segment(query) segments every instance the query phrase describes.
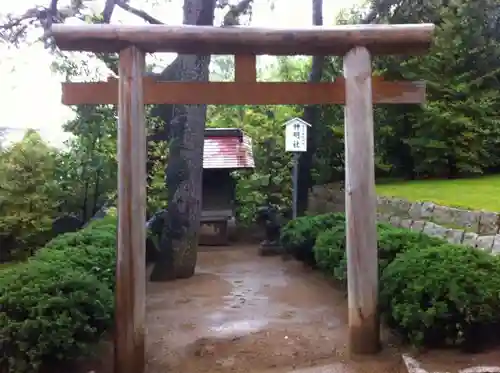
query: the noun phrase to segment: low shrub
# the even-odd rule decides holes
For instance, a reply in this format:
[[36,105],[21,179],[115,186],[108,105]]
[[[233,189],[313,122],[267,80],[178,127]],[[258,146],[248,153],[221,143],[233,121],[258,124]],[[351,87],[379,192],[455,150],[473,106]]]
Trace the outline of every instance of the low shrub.
[[413,344],[434,346],[449,345],[470,345],[478,342],[478,336],[487,331],[499,334],[496,327],[500,321],[500,260],[487,253],[464,246],[446,244],[420,249],[416,247],[399,254],[385,269],[381,277],[380,288],[380,304],[382,313],[388,324]]
[[52,250],[62,250],[73,247],[81,248],[82,246],[109,247],[116,247],[116,230],[112,230],[113,228],[109,226],[107,222],[103,221],[101,226],[96,224],[74,233],[66,233],[58,236],[53,239],[42,248],[41,251]]
[[116,209],[107,209],[107,215],[101,218],[92,220],[86,225],[85,230],[94,229],[94,228],[101,229],[105,229],[111,232],[117,232],[117,220]]
[[379,270],[380,274],[399,254],[412,249],[422,250],[429,247],[433,247],[442,246],[448,242],[443,239],[436,237],[429,236],[425,234],[407,229],[394,227],[386,228],[378,229],[378,246]]
[[74,359],[90,351],[89,347],[100,339],[102,335],[111,325],[113,305],[113,295],[111,290],[94,276],[70,267],[57,266],[52,262],[32,261],[13,266],[0,272],[0,367],[9,372],[37,372],[43,363]]
[[345,224],[340,225],[329,229],[319,234],[317,238],[313,249],[316,262],[319,268],[328,275],[341,282],[342,283],[346,283],[347,279],[347,271],[346,267],[347,263],[346,258],[346,231]]
[[[446,243],[444,240],[406,229],[399,228],[383,223],[377,224],[378,244],[378,256],[379,272],[382,273],[386,266],[395,259],[398,254],[414,248],[423,249],[432,246],[440,246]],[[347,280],[346,234],[345,224],[340,224],[322,232],[317,236],[313,250],[318,267],[337,280],[346,285]]]
[[[378,224],[378,242],[379,270],[381,274],[380,287],[380,300],[381,310],[388,325],[414,345],[440,346],[449,344],[460,345],[468,350],[481,347],[480,341],[488,341],[487,334],[500,334],[500,258],[469,247],[448,244],[445,240],[405,229],[395,227],[385,224]],[[346,231],[345,226],[339,224],[320,233],[315,240],[314,253],[318,267],[329,276],[337,280],[343,285],[347,285]]]
[[54,248],[44,248],[38,251],[34,258],[34,260],[50,264],[57,267],[62,266],[67,267],[95,276],[98,280],[103,282],[109,289],[113,290],[115,285],[115,276],[116,250],[115,246],[95,246],[83,245],[70,247],[53,249]]
[[113,319],[113,292],[114,286],[116,234],[116,217],[108,217],[95,221],[81,231],[58,236],[51,241],[27,262],[10,266],[0,272],[0,368],[12,373],[36,372],[43,364],[75,359],[88,353],[106,330],[110,327]]
[[324,214],[313,216],[304,216],[290,221],[282,228],[280,240],[286,252],[292,254],[296,259],[311,265],[315,265],[313,249],[317,236],[324,230],[337,226],[345,224],[345,219],[343,214],[337,213]]

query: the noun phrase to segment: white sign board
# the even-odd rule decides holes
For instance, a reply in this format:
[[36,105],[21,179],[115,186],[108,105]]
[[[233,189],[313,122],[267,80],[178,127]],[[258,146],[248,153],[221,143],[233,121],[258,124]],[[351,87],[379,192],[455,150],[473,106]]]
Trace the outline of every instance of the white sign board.
[[305,121],[299,118],[294,118],[284,123],[285,129],[285,150],[288,152],[307,152],[307,130],[311,125]]

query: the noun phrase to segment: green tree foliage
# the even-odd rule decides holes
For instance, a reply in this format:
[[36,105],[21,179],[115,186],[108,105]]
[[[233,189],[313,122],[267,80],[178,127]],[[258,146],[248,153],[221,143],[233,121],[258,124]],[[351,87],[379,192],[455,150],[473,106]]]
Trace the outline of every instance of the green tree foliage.
[[[446,6],[435,1],[409,2],[380,14],[380,22],[436,22],[437,28],[430,52],[426,56],[403,59],[397,58],[379,58],[376,65],[378,73],[390,79],[426,80],[427,86],[427,102],[423,107],[404,105],[378,108],[376,119],[377,127],[376,144],[381,163],[387,166],[380,171],[389,171],[396,176],[421,177],[435,176],[450,177],[487,172],[498,168],[500,155],[498,145],[500,128],[497,115],[500,103],[497,93],[499,85],[499,48],[500,34],[496,20],[500,8],[497,2],[486,0],[472,2],[460,0],[447,2]],[[381,7],[378,1],[372,1],[373,8]]]
[[150,215],[162,209],[165,209],[168,203],[168,187],[165,182],[165,169],[164,165],[167,163],[168,157],[168,143],[156,143],[150,145],[149,150],[148,157],[151,163],[151,167],[148,173],[147,198],[147,213]]
[[[300,107],[290,106],[210,106],[208,112],[209,121],[206,126],[220,128],[229,127],[242,129],[252,140],[255,163],[255,169],[250,171],[239,171],[234,173],[237,183],[238,219],[243,223],[250,223],[254,220],[257,207],[268,204],[283,210],[289,209],[291,204],[292,181],[291,176],[292,164],[291,155],[285,152],[283,124],[289,119],[301,115],[302,111]],[[262,73],[264,79],[276,81],[305,80],[308,65],[302,60],[295,60],[287,58],[278,58],[276,64],[268,66]],[[232,78],[234,64],[224,59],[216,59],[215,66],[218,77],[222,80],[228,80]]]
[[[499,52],[500,29],[498,19],[500,12],[498,3],[491,0],[473,2],[465,1],[429,0],[416,2],[377,0],[367,2],[372,11],[366,13],[366,8],[355,7],[339,14],[338,23],[376,22],[381,23],[409,23],[434,22],[437,26],[432,46],[428,54],[416,57],[376,57],[374,63],[374,75],[381,75],[386,79],[424,80],[427,84],[427,102],[423,105],[377,105],[375,113],[375,130],[376,168],[378,176],[390,176],[414,178],[433,177],[452,177],[496,171],[499,167],[499,127],[498,118]],[[337,106],[323,107],[321,121],[323,127],[333,132],[319,136],[313,171],[317,183],[343,178],[343,110]],[[331,58],[325,70],[328,80],[342,75],[342,58]]]
[[117,163],[116,158],[116,140],[117,136],[116,113],[114,108],[107,106],[82,106],[77,109],[77,115],[75,119],[65,124],[64,130],[72,134],[65,147],[58,155],[58,180],[64,193],[64,206],[63,211],[77,214],[84,222],[91,218],[116,190]]
[[[0,240],[2,244],[2,261],[12,256],[21,258],[31,254],[34,250],[51,237],[50,232],[52,222],[54,218],[63,214],[76,215],[85,223],[106,203],[114,203],[116,199],[117,171],[117,128],[115,108],[108,106],[84,106],[77,108],[75,119],[64,124],[64,130],[71,135],[62,149],[56,149],[47,145],[35,131],[28,132],[21,142],[13,144],[0,154]],[[152,213],[166,206],[166,191],[164,179],[164,166],[167,155],[167,143],[153,143],[149,148],[151,163],[148,187],[148,211]],[[154,127],[153,120],[148,120],[148,128]]]
[[[375,58],[374,73],[388,79],[425,80],[427,85],[427,102],[423,105],[377,105],[375,115],[376,136],[375,141],[377,175],[414,178],[433,177],[452,177],[496,171],[500,165],[498,112],[500,108],[498,98],[499,36],[494,15],[499,15],[498,4],[490,0],[471,2],[460,0],[449,2],[444,7],[442,1],[431,0],[415,3],[394,1],[390,2],[373,0],[369,5],[376,11],[374,21],[387,23],[436,22],[437,28],[429,54],[423,56],[402,58],[388,57]],[[266,201],[262,180],[271,179],[270,167],[265,166],[277,161],[276,154],[263,155],[269,159],[260,159],[259,153],[266,154],[264,143],[260,139],[268,140],[269,133],[278,145],[283,135],[278,126],[272,134],[268,130],[274,116],[260,116],[257,127],[247,118],[259,109],[247,107],[232,108],[212,108],[209,112],[210,124],[218,127],[233,126],[242,128],[254,138],[256,161],[256,171],[250,182],[239,181],[238,188],[245,197],[259,203]],[[344,178],[344,114],[341,106],[322,106],[312,171],[314,181],[319,184]],[[275,65],[265,70],[265,78],[282,81],[305,81],[310,70],[310,60],[279,57]],[[323,80],[332,80],[342,75],[342,58],[330,58],[323,74]],[[338,23],[353,23],[365,21],[366,15],[361,8],[354,8],[339,15]],[[281,158],[282,180],[289,180],[289,159]],[[284,117],[302,115],[302,108],[293,108]],[[243,215],[250,218],[252,208]],[[218,74],[228,79],[232,74]],[[231,67],[225,60],[226,69]]]
[[[500,128],[497,114],[500,110],[498,95],[500,58],[498,17],[500,13],[498,3],[492,0],[466,1],[427,0],[418,2],[370,0],[369,4],[371,11],[366,14],[361,7],[347,10],[339,16],[338,23],[373,22],[388,23],[435,22],[437,27],[430,53],[416,57],[375,57],[374,73],[388,79],[426,80],[427,86],[427,102],[423,105],[377,105],[375,115],[376,168],[378,176],[415,177],[453,177],[497,171],[500,167]],[[76,109],[76,118],[64,127],[72,135],[66,147],[55,156],[60,212],[77,214],[86,221],[107,201],[116,198],[116,110],[108,106],[83,106]],[[256,167],[253,172],[237,172],[238,215],[241,221],[250,222],[258,205],[269,203],[284,209],[291,207],[291,156],[285,153],[282,123],[291,117],[303,115],[303,108],[291,106],[209,106],[207,125],[213,127],[240,127],[252,138]],[[321,106],[319,123],[315,129],[316,141],[311,172],[314,182],[319,184],[342,179],[344,172],[344,117],[341,105]],[[167,189],[164,184],[168,142],[149,145],[148,213],[166,207]],[[285,81],[306,81],[311,69],[311,59],[279,57],[272,63],[261,64],[259,71],[260,80]],[[216,80],[231,81],[234,75],[233,59],[223,55],[213,59],[211,76]],[[342,58],[328,58],[325,63],[322,79],[328,82],[342,75]],[[68,75],[92,73],[90,66],[70,64],[65,60],[58,68]],[[148,116],[149,135],[166,123],[156,123]]]
[[250,171],[238,171],[234,173],[237,183],[238,216],[242,222],[249,223],[253,221],[257,207],[268,204],[281,208],[286,208],[290,206],[291,196],[291,156],[284,151],[284,131],[282,124],[292,116],[296,116],[297,112],[293,107],[221,107],[210,107],[211,119],[209,126],[216,127],[232,127],[241,129],[252,138],[253,152],[256,168]]
[[[66,148],[58,153],[57,180],[63,191],[63,211],[76,214],[84,221],[88,220],[107,202],[116,200],[117,172],[117,131],[116,108],[109,106],[102,105],[98,106],[78,106],[76,118],[64,125],[64,130],[72,135],[66,144]],[[149,143],[148,154],[150,164],[147,194],[148,200],[148,211],[152,213],[166,206],[166,189],[164,179],[164,166],[168,155],[167,142]],[[156,125],[156,121],[148,117],[147,124],[150,133]]]
[[3,259],[13,258],[23,258],[46,241],[51,227],[51,222],[57,211],[60,193],[60,188],[55,178],[56,160],[55,150],[45,143],[36,131],[28,131],[22,140],[6,149],[0,156],[0,243]]

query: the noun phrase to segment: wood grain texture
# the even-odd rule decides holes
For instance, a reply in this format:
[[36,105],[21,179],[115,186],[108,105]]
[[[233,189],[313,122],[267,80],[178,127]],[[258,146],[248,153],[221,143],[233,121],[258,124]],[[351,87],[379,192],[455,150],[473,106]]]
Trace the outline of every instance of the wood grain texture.
[[[257,82],[157,82],[150,78],[144,78],[144,104],[157,104],[161,103],[176,104],[250,105],[281,104],[301,105],[316,104],[345,104],[345,79],[339,78],[334,82],[317,83],[297,82]],[[107,82],[87,83],[62,83],[62,102],[66,105],[91,104],[116,104],[118,100],[118,82],[115,78]],[[399,104],[406,103],[423,103],[425,99],[425,86],[424,82],[386,81],[374,78],[373,87],[373,103]],[[251,76],[244,69],[240,79]]]
[[246,27],[221,27],[184,25],[180,26],[162,25],[119,25],[103,24],[81,25],[54,24],[52,28],[52,35],[57,45],[64,51],[117,52],[129,46],[134,45],[148,52],[176,52],[182,54],[204,54],[307,55],[343,55],[356,46],[366,47],[372,54],[403,54],[413,55],[425,52],[429,48],[434,30],[434,24],[417,24],[383,25],[379,24],[361,25],[345,25],[329,27],[320,26],[298,29],[285,29]]
[[257,78],[256,63],[256,55],[241,55],[239,54],[235,56],[235,82],[244,82],[249,83],[256,82]]
[[345,135],[345,173],[348,283],[349,333],[350,339],[349,343],[350,351],[355,354],[374,353],[380,349],[379,322],[377,313],[378,291],[378,273],[376,219],[376,202],[374,168],[374,132],[372,98],[371,59],[368,49],[358,47],[349,52],[344,58],[344,76],[346,80]]
[[146,230],[145,226],[146,216],[146,129],[144,115],[142,76],[144,72],[145,54],[134,46],[120,52],[119,69],[120,80],[118,91],[118,237],[117,249],[115,323],[115,357],[114,372],[119,373],[143,373],[145,369],[145,307],[146,279],[145,256]]

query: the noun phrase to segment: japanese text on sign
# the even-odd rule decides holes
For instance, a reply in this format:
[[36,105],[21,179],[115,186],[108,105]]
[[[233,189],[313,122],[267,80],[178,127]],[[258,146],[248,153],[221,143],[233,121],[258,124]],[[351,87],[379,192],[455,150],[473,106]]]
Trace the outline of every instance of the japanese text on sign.
[[291,152],[303,152],[307,151],[307,127],[310,126],[308,123],[298,118],[295,118],[285,123],[285,150]]

